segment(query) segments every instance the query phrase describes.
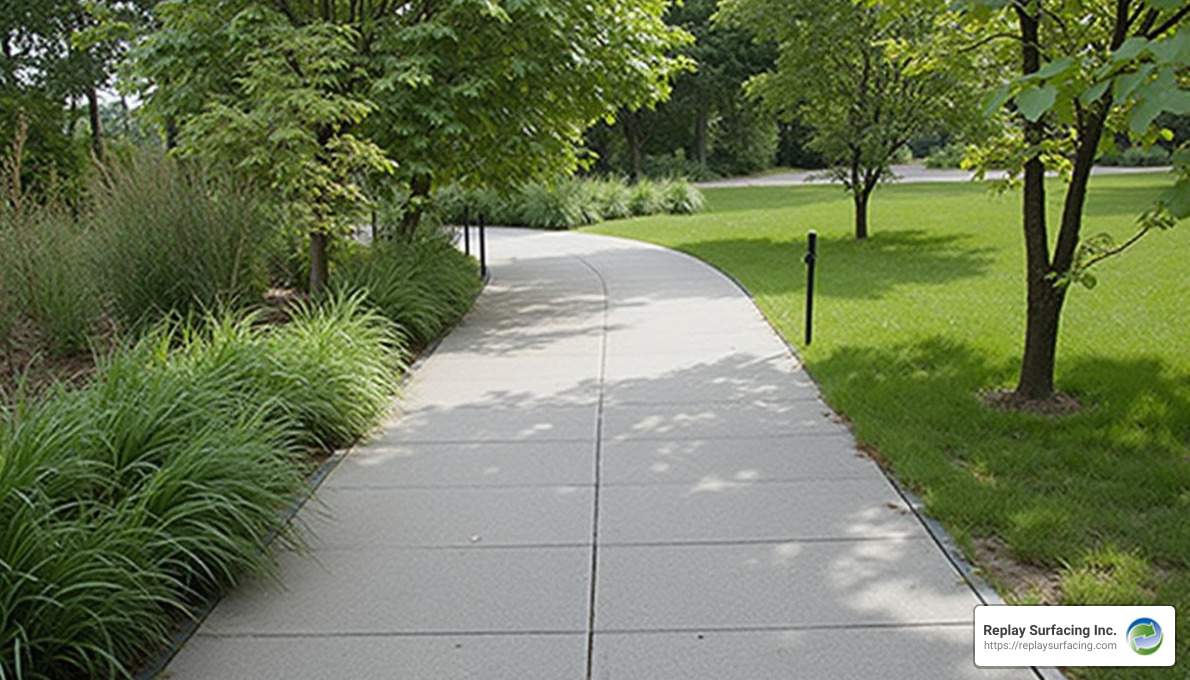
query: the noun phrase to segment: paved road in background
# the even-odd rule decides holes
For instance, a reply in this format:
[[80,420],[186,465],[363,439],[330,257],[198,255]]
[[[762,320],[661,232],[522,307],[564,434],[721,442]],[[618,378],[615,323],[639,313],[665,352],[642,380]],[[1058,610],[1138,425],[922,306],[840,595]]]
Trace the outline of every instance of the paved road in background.
[[[817,184],[829,183],[829,179],[820,178],[821,171],[779,173],[763,176],[736,178],[697,183],[699,187],[710,188],[752,186],[760,187],[769,186],[795,186],[808,183]],[[893,166],[893,171],[900,178],[896,181],[911,183],[940,182],[964,182],[973,181],[974,173],[961,170],[931,169],[919,164]],[[1149,168],[1104,167],[1093,168],[1093,175],[1141,174],[1148,173],[1168,173],[1171,169],[1167,167]],[[1003,178],[1003,173],[990,172],[987,179]]]

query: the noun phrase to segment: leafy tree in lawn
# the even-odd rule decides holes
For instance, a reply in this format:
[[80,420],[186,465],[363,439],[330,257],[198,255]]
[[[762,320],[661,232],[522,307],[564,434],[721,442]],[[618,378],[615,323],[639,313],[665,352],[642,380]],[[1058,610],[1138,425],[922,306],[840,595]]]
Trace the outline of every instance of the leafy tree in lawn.
[[[1168,228],[1190,212],[1190,151],[1175,153],[1179,169],[1177,182],[1139,219],[1136,234],[1119,244],[1108,234],[1083,236],[1082,220],[1092,166],[1099,155],[1114,150],[1116,133],[1149,143],[1170,135],[1154,124],[1161,113],[1184,114],[1190,111],[1186,74],[1190,63],[1190,4],[1179,0],[1058,1],[1054,0],[971,0],[961,5],[966,44],[979,48],[1007,77],[986,101],[987,111],[1006,120],[1006,134],[974,159],[984,167],[993,163],[1009,168],[1015,180],[1023,182],[1023,229],[1026,253],[1027,319],[1023,360],[1013,400],[1019,402],[1048,399],[1053,395],[1056,346],[1061,313],[1070,283],[1096,284],[1089,267],[1128,248],[1150,230]],[[1056,235],[1052,235],[1047,219],[1044,175],[1047,168],[1059,171],[1067,182]]]
[[748,90],[788,119],[801,118],[814,130],[810,147],[821,154],[830,166],[829,173],[852,195],[855,206],[855,238],[867,239],[869,198],[879,182],[891,178],[890,163],[917,133],[948,125],[962,118],[967,95],[961,58],[944,59],[929,49],[936,37],[934,21],[938,12],[922,3],[912,11],[886,12],[880,4],[864,5],[848,0],[723,0],[720,5],[719,20],[751,30],[759,40],[775,43],[779,50],[775,69],[751,79]]

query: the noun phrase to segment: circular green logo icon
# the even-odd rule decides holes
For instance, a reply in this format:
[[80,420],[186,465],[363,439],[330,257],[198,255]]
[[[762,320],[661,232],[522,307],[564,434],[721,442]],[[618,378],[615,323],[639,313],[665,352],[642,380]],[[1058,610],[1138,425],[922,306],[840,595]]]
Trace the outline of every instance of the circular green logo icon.
[[1150,618],[1139,618],[1129,625],[1127,632],[1127,638],[1130,648],[1136,653],[1142,655],[1149,655],[1155,653],[1159,648],[1163,640],[1163,635],[1160,625],[1154,620]]

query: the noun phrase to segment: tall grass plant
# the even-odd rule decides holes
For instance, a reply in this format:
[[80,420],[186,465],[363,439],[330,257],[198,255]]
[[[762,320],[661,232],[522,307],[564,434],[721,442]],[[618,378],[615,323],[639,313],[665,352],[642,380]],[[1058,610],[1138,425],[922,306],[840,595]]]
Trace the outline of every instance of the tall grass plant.
[[417,235],[412,241],[396,240],[378,241],[349,259],[337,270],[334,285],[340,296],[362,294],[362,303],[396,323],[402,334],[414,348],[424,347],[456,322],[470,307],[481,285],[475,261],[461,253],[442,232],[426,231]]
[[98,277],[115,313],[127,326],[142,327],[169,313],[182,313],[258,301],[268,283],[265,262],[278,232],[264,202],[226,178],[213,177],[162,155],[144,154],[107,170],[92,186],[95,261]]
[[308,446],[333,447],[359,439],[386,413],[396,385],[402,346],[392,324],[353,297],[299,308],[285,326],[261,326],[254,315],[213,317],[188,324],[169,322],[155,327],[131,348],[113,350],[101,359],[93,381],[83,389],[58,388],[38,400],[20,399],[0,416],[0,582],[0,678],[126,677],[136,663],[165,642],[174,619],[192,613],[197,602],[236,583],[246,573],[271,573],[273,562],[264,546],[269,539],[299,540],[280,510],[305,486],[301,466],[293,463]]

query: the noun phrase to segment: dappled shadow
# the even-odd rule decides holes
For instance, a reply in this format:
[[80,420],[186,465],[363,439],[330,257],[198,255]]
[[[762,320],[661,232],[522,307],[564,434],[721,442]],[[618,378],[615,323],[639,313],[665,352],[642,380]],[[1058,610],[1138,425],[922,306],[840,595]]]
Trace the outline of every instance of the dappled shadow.
[[[880,232],[863,242],[847,236],[820,236],[816,292],[831,297],[877,299],[904,285],[948,285],[964,279],[977,278],[985,274],[995,261],[996,249],[969,245],[973,237],[959,234],[935,234],[922,230]],[[774,239],[729,239],[681,244],[677,247],[728,271],[736,272],[745,286],[755,295],[780,294],[805,290],[806,273],[802,260],[806,248],[804,236],[799,235],[796,241],[778,241]],[[834,272],[848,272],[847,276],[836,276]]]
[[898,474],[926,498],[929,511],[963,533],[1004,538],[1017,558],[1044,565],[1072,564],[1101,543],[1138,551],[1150,559],[1190,565],[1190,523],[1185,520],[1186,495],[1190,489],[1190,377],[1156,358],[1120,359],[1105,356],[1059,359],[1058,385],[1082,403],[1080,411],[1060,418],[991,409],[978,397],[981,390],[1010,386],[1017,363],[945,338],[934,338],[886,347],[839,347],[812,367],[827,387],[831,403],[854,421],[861,441],[879,450]]

